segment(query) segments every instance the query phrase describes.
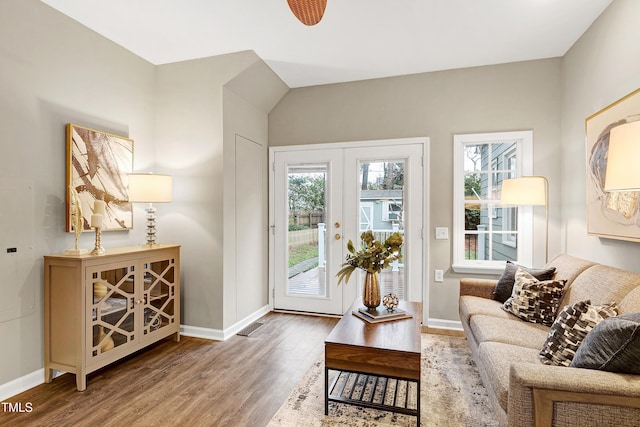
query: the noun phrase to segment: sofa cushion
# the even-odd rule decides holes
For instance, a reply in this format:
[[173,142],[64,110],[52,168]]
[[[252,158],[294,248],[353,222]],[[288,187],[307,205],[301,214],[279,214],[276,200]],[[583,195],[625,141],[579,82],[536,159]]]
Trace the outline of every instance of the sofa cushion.
[[619,310],[619,314],[623,314],[636,312],[640,312],[640,285],[630,292],[619,302],[618,306]]
[[493,392],[498,399],[500,406],[507,412],[509,382],[510,380],[510,368],[513,363],[530,363],[541,365],[538,354],[538,350],[519,346],[496,342],[484,342],[480,344],[478,352],[478,361],[481,369],[485,371],[483,377],[488,384],[484,384],[491,388]]
[[515,280],[516,270],[520,268],[526,271],[533,276],[540,280],[548,280],[553,279],[556,268],[552,267],[543,269],[534,269],[521,266],[510,261],[506,261],[505,269],[499,279],[493,292],[493,299],[502,303],[504,303],[511,295]]
[[[604,304],[614,301],[621,304],[622,300],[633,290],[640,285],[640,273],[631,272],[604,265],[595,265],[582,272],[570,285],[566,287],[561,306],[569,305],[589,299],[592,303],[597,305]],[[628,312],[626,307],[623,312]]]
[[550,326],[555,319],[560,301],[562,297],[565,282],[552,280],[540,281],[524,270],[518,269],[516,273],[512,296],[504,303],[503,308],[520,318],[529,322],[545,324]]
[[590,261],[564,254],[559,254],[550,261],[544,268],[554,267],[556,268],[556,272],[553,278],[555,280],[566,280],[566,287],[570,286],[575,279],[587,269],[596,264],[595,262]]
[[640,374],[640,313],[630,313],[605,319],[596,326],[585,338],[576,354],[570,366],[591,369],[598,369],[611,372],[635,374]]
[[535,349],[538,353],[548,334],[549,327],[539,324],[524,322],[514,316],[510,319],[503,319],[486,315],[475,315],[471,317],[470,328],[475,338],[478,343],[487,342],[500,342]]
[[506,319],[515,318],[512,314],[505,312],[502,308],[502,303],[494,300],[480,297],[466,295],[459,298],[459,308],[461,320],[468,322],[471,317],[478,314],[485,315]]
[[600,306],[594,305],[593,306],[589,300],[566,306],[562,309],[551,327],[547,338],[540,352],[540,356],[543,363],[562,366],[569,366],[576,352],[587,334],[599,323],[606,318],[616,316],[617,314],[617,308],[615,303]]

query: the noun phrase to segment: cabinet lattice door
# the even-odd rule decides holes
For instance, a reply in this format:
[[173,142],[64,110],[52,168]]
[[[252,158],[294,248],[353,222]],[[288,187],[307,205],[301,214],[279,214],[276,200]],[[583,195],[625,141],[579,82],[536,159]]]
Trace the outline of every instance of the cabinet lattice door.
[[132,343],[137,339],[135,332],[135,297],[136,291],[135,268],[133,264],[122,267],[114,265],[107,265],[88,269],[87,273],[91,279],[87,294],[90,301],[92,313],[91,336],[90,358],[97,357],[115,348]]
[[161,329],[175,324],[176,320],[174,307],[175,301],[175,259],[161,259],[143,264],[144,290],[144,306],[143,335],[151,335]]

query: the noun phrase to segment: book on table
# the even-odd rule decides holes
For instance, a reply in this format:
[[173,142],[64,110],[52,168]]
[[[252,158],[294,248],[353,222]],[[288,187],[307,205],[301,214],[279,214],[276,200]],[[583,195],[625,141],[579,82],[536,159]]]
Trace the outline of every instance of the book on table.
[[351,312],[357,317],[370,323],[378,323],[388,321],[398,320],[411,318],[412,315],[403,310],[399,309],[395,309],[394,311],[390,311],[383,307],[377,307],[371,310],[365,307],[361,307],[356,311]]

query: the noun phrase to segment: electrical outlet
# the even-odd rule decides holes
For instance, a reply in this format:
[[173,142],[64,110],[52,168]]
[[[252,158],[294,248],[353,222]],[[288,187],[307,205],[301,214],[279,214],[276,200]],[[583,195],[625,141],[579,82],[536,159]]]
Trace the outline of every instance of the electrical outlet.
[[436,269],[434,272],[434,281],[437,282],[443,282],[444,278],[443,274],[444,274],[443,270],[439,269]]

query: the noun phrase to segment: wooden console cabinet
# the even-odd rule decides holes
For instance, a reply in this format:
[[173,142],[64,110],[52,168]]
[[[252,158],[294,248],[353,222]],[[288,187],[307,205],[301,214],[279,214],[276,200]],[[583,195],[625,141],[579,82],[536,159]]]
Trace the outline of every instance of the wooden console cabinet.
[[78,256],[50,255],[44,257],[44,358],[45,382],[51,383],[54,369],[75,374],[78,391],[86,390],[86,375],[161,339],[172,336],[175,341],[180,340],[180,245],[153,245],[111,249],[101,256],[83,255]]

